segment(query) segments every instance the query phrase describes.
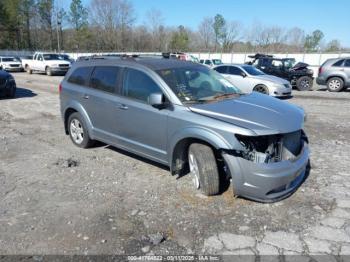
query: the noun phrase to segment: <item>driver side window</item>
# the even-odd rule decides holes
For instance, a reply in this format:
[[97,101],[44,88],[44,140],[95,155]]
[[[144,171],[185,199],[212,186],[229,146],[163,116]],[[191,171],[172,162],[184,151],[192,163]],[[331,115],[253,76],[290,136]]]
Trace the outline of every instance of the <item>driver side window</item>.
[[130,98],[142,101],[143,102],[148,103],[148,99],[151,93],[162,93],[162,91],[160,87],[147,75],[145,73],[138,70],[132,69],[127,69],[126,73],[125,74],[123,86],[123,95]]

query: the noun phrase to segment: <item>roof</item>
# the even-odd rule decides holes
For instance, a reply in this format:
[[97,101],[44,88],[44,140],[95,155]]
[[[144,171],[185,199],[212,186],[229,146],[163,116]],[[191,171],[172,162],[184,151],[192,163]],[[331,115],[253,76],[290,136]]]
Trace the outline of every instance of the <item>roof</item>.
[[136,65],[140,65],[148,68],[154,71],[158,70],[174,68],[192,67],[199,66],[204,66],[200,64],[192,62],[175,59],[157,58],[107,58],[105,59],[95,59],[78,61],[72,65],[83,65],[87,66],[88,65],[92,66],[97,65],[101,66],[106,65],[119,65],[123,66],[131,65],[129,66]]

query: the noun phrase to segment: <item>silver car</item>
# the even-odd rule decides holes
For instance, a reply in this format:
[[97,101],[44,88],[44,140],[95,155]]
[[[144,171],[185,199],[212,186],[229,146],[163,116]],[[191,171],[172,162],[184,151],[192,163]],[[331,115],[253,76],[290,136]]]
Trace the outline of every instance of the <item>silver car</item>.
[[350,57],[346,58],[344,57],[342,58],[330,59],[324,62],[319,69],[319,73],[316,81],[318,85],[326,85],[330,92],[339,92],[345,88],[350,87]]
[[109,144],[163,164],[169,166],[171,174],[181,176],[189,173],[192,178],[195,189],[200,190],[206,195],[218,194],[222,181],[231,180],[235,195],[242,196],[255,200],[269,202],[281,199],[293,193],[303,181],[306,176],[309,156],[308,141],[303,130],[305,114],[302,109],[291,104],[258,93],[244,94],[221,75],[205,66],[190,62],[171,59],[143,58],[130,58],[126,59],[103,59],[75,62],[60,85],[60,105],[65,131],[75,145],[84,148],[91,146],[95,140]]
[[291,96],[292,92],[292,88],[291,84],[287,80],[274,76],[266,74],[253,66],[249,65],[231,64],[225,64],[218,66],[214,67],[213,69],[221,74],[241,90],[246,93],[250,93],[254,91],[276,97],[287,97]]

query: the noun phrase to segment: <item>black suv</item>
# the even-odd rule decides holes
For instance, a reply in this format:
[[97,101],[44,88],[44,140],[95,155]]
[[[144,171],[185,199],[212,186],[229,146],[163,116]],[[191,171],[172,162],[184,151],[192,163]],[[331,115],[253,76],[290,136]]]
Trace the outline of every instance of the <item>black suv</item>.
[[14,79],[12,75],[7,72],[0,70],[0,97],[4,96],[5,97],[14,98],[16,93],[16,84]]
[[312,89],[313,81],[313,70],[308,68],[309,65],[301,62],[297,63],[294,58],[276,58],[270,55],[261,54],[257,54],[252,56],[248,56],[253,60],[247,63],[256,67],[267,74],[268,74],[283,78],[290,81],[291,85],[301,91],[304,91]]

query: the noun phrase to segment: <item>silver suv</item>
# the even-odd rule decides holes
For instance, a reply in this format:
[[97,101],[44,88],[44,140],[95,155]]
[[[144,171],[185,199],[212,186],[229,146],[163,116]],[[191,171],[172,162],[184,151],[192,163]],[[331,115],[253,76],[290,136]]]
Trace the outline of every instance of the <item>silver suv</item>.
[[242,196],[255,200],[269,202],[281,199],[293,193],[305,178],[309,155],[308,142],[303,130],[305,113],[302,109],[283,101],[257,93],[245,95],[217,72],[199,64],[171,59],[143,58],[100,59],[78,62],[73,65],[60,85],[60,102],[65,131],[75,145],[84,148],[91,146],[94,140],[102,141],[144,157],[169,166],[171,174],[180,176],[190,173],[194,186],[206,195],[218,194],[223,180],[231,179],[235,195]]
[[316,81],[318,85],[327,85],[328,90],[331,92],[339,92],[345,88],[350,87],[350,57],[346,58],[342,57],[344,58],[330,59],[323,63],[319,69],[319,73]]

